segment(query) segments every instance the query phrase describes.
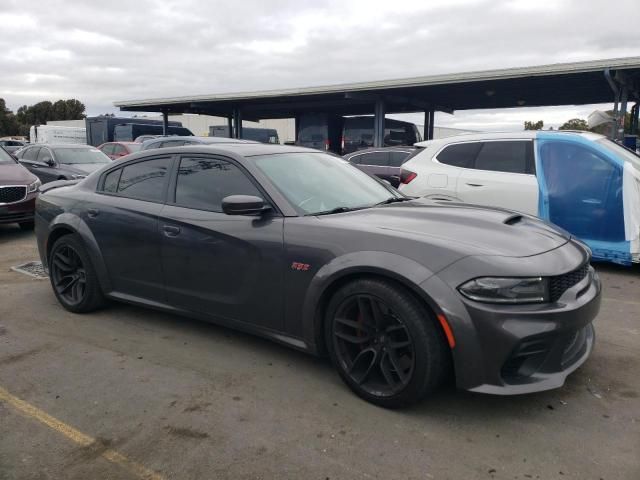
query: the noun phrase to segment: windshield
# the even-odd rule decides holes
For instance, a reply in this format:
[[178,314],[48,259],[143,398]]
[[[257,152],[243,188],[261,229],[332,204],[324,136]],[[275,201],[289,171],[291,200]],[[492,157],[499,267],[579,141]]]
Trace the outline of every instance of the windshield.
[[12,156],[3,149],[5,148],[0,147],[0,164],[11,164],[16,163]]
[[405,198],[402,194],[380,183],[341,158],[322,153],[301,152],[258,156],[252,157],[258,167],[271,181],[287,200],[304,214],[311,215],[330,212],[334,209],[353,209],[366,208],[386,201],[391,198]]
[[608,150],[622,157],[627,161],[631,163],[634,167],[640,170],[640,156],[635,153],[631,150],[626,148],[615,142],[607,138],[603,138],[596,141],[598,143]]
[[91,147],[85,148],[56,148],[54,151],[57,162],[63,164],[95,164],[110,163],[111,159],[98,149]]

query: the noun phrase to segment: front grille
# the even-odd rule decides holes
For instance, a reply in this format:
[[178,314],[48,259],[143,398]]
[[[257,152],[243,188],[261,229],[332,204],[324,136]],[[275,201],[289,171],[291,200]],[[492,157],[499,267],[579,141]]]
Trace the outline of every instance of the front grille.
[[5,204],[18,202],[26,198],[27,192],[27,186],[0,186],[0,204]]
[[563,295],[565,291],[577,284],[587,276],[589,269],[589,264],[587,261],[586,263],[574,271],[561,275],[550,277],[549,282],[549,290],[551,302],[555,302]]

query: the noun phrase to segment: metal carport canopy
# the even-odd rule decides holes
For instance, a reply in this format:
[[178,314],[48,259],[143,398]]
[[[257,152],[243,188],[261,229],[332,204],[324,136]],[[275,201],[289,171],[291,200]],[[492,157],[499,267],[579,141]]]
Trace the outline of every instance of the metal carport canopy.
[[604,73],[609,70],[617,85],[626,87],[629,101],[640,101],[640,57],[625,58],[448,74],[401,79],[289,89],[121,101],[113,103],[123,111],[154,111],[172,113],[197,113],[230,117],[239,109],[244,120],[254,120],[270,118],[290,118],[305,112],[327,112],[345,115],[372,114],[375,101],[383,99],[386,113],[398,113],[437,110],[451,112],[458,110],[610,103],[614,101],[614,93]]

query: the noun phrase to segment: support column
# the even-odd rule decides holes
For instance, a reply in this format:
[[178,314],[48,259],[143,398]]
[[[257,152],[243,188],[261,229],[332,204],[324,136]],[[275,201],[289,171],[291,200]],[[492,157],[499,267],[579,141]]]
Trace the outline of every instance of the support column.
[[429,126],[428,139],[431,140],[434,138],[434,131],[435,111],[430,109],[429,114]]
[[234,137],[233,130],[233,116],[228,116],[227,119],[228,138],[232,138]]
[[422,137],[423,135],[423,140],[428,140],[429,131],[430,117],[430,111],[425,109],[424,113],[424,117],[423,132]]
[[234,134],[234,138],[240,139],[243,137],[242,134],[242,118],[241,111],[239,108],[235,108],[233,112]]
[[619,115],[620,120],[619,120],[617,137],[619,140],[624,142],[625,128],[625,123],[627,107],[628,95],[628,90],[626,86],[623,86],[621,92],[620,112]]
[[385,107],[384,100],[380,98],[376,100],[374,108],[374,147],[384,147],[385,118]]
[[636,135],[638,130],[639,123],[640,117],[640,103],[636,103],[632,108],[631,113],[631,126],[630,124],[631,129],[630,134]]
[[168,112],[165,108],[162,112],[163,120],[163,136],[167,136],[168,134]]

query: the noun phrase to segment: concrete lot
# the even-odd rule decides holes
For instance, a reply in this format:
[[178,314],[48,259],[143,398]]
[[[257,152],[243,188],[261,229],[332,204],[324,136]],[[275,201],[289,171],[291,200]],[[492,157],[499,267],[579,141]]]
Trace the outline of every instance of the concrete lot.
[[81,316],[68,313],[57,304],[48,282],[10,271],[8,267],[38,258],[34,235],[10,226],[0,226],[0,479],[228,479],[374,479],[640,479],[640,268],[598,267],[605,286],[603,306],[596,325],[598,338],[593,357],[559,390],[521,397],[495,397],[445,390],[415,408],[404,411],[386,411],[363,402],[349,392],[326,362],[254,337],[188,319],[117,304],[96,314]]

